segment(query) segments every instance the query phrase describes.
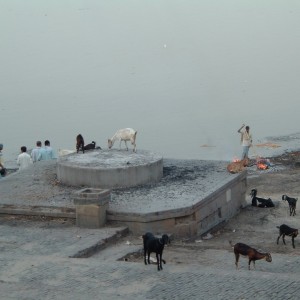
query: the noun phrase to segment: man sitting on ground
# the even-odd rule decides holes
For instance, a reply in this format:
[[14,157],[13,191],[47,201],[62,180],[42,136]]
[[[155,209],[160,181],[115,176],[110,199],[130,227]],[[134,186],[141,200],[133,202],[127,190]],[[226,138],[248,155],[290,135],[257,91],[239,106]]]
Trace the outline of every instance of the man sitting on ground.
[[24,146],[22,146],[21,149],[21,154],[19,154],[17,159],[17,163],[19,166],[19,170],[21,170],[25,169],[30,165],[33,163],[31,158],[29,154],[27,152],[27,148]]
[[0,144],[0,177],[3,176],[7,175],[6,174],[6,170],[3,163],[2,152],[3,148],[3,144]]
[[50,146],[50,142],[51,141],[47,140],[44,142],[45,148],[44,148],[46,152],[46,160],[49,160],[56,159],[56,156],[55,156],[53,148]]

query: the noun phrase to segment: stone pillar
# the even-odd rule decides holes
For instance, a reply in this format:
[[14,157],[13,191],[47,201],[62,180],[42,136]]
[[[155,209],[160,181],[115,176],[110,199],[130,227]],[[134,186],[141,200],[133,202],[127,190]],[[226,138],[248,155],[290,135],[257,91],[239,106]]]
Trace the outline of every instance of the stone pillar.
[[106,222],[106,211],[109,205],[109,200],[111,199],[111,195],[110,190],[106,189],[85,188],[79,191],[75,192],[74,201],[76,208],[76,225],[80,227],[87,228],[99,228],[104,226]]

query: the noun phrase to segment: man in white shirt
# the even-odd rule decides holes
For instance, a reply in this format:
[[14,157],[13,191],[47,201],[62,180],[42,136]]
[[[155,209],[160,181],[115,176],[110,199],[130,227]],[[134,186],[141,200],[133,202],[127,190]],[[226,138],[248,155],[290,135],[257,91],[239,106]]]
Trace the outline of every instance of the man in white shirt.
[[244,131],[241,131],[243,127],[244,128],[245,125],[243,124],[241,128],[237,132],[241,134],[241,143],[243,148],[242,157],[241,159],[244,160],[242,159],[248,158],[249,149],[252,145],[252,136],[250,133],[250,127],[248,126],[246,126]]
[[22,170],[26,168],[33,163],[31,158],[29,154],[27,152],[27,148],[24,146],[22,146],[21,149],[21,154],[19,154],[17,159],[17,163],[19,166],[19,170]]

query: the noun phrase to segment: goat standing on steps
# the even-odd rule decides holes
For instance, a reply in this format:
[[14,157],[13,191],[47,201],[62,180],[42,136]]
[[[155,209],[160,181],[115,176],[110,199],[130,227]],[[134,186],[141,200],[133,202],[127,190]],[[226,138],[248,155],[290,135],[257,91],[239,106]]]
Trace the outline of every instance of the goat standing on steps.
[[118,140],[120,141],[119,148],[121,151],[121,142],[124,140],[127,151],[128,151],[127,141],[130,141],[133,146],[133,152],[136,152],[136,139],[137,131],[131,128],[125,128],[117,131],[111,139],[108,139],[108,145],[109,149],[111,149],[115,141]]
[[268,262],[272,262],[272,258],[270,253],[261,253],[259,252],[255,249],[247,245],[242,243],[238,243],[233,246],[231,241],[229,241],[230,245],[234,248],[234,252],[236,260],[235,262],[236,268],[237,270],[238,268],[239,255],[246,256],[247,256],[249,260],[248,267],[249,271],[250,269],[250,265],[251,261],[253,261],[253,265],[255,269],[255,261],[258,260],[264,259]]

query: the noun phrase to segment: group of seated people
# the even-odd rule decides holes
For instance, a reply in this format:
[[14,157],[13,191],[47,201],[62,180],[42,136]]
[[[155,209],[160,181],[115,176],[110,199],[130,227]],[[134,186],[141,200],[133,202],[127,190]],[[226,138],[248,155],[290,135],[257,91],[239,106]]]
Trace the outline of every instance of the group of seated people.
[[50,145],[50,141],[46,140],[44,143],[44,147],[42,147],[42,145],[41,141],[37,141],[36,143],[36,147],[31,151],[31,155],[28,154],[26,146],[22,146],[21,148],[21,152],[18,156],[17,161],[18,166],[19,164],[19,170],[25,169],[26,168],[31,164],[39,161],[56,159],[56,157],[53,149]]
[[[25,169],[30,165],[34,163],[39,161],[56,159],[57,158],[53,149],[50,145],[50,141],[46,140],[44,143],[44,147],[42,147],[42,143],[41,141],[37,141],[36,143],[36,147],[31,151],[31,154],[27,153],[27,149],[26,145],[21,147],[21,152],[18,156],[17,159],[17,163],[19,167],[19,171]],[[0,177],[2,177],[6,175],[6,169],[3,162],[2,156],[3,144],[0,144]]]

